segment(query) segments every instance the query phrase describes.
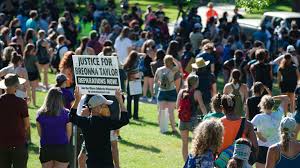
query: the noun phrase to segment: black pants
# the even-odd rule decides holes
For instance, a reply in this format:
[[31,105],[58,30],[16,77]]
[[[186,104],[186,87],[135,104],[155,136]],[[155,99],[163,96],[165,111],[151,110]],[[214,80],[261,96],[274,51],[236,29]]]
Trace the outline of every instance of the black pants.
[[28,150],[26,146],[24,145],[25,146],[15,147],[0,148],[0,167],[3,168],[27,168],[28,152]]
[[139,101],[139,97],[141,96],[137,95],[127,95],[127,109],[129,117],[130,119],[132,115],[132,109],[131,111],[132,105],[132,99],[134,103],[134,112],[133,117],[134,119],[138,119],[138,115]]

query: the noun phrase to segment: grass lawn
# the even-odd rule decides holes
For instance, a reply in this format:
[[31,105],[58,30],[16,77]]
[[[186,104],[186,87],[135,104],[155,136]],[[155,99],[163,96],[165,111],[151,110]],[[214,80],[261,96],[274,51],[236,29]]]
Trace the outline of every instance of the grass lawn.
[[[123,140],[119,144],[120,155],[120,159],[121,167],[126,168],[135,168],[139,167],[148,168],[178,168],[183,166],[183,162],[181,156],[181,141],[179,136],[172,135],[171,133],[163,134],[159,133],[159,130],[157,122],[157,106],[150,104],[140,103],[139,113],[140,115],[140,120],[138,121],[131,120],[130,124],[121,129],[121,133]],[[37,167],[35,168],[41,167],[38,157],[39,157],[39,138],[37,133],[35,121],[36,113],[37,109],[30,106],[29,111],[30,109],[31,132],[33,144],[29,148],[29,156],[28,167],[30,168]],[[37,103],[40,107],[44,100],[46,93],[44,92],[37,92]],[[218,80],[218,89],[221,93],[224,86],[223,80],[220,77]],[[50,83],[54,83],[54,74],[49,74]],[[277,85],[274,89],[274,93],[276,96],[279,92]],[[176,116],[178,114],[175,112]]]

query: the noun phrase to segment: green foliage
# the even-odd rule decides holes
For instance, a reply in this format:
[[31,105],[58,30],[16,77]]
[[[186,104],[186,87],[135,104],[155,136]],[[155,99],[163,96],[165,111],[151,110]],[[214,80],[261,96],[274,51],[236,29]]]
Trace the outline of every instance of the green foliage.
[[277,0],[236,0],[236,2],[237,6],[246,8],[247,9],[251,12],[254,9],[261,10],[270,6],[270,4],[274,3]]

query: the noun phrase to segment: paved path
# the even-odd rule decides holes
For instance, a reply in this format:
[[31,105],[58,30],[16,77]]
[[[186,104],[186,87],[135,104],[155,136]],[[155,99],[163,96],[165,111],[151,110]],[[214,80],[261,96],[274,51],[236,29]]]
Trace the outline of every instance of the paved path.
[[[233,10],[235,7],[234,5],[226,4],[215,4],[214,10],[215,9],[218,13],[219,17],[222,17],[223,13],[223,12],[227,11],[229,15],[228,17],[230,22],[230,20],[234,14]],[[206,16],[207,6],[199,6],[198,9],[198,13],[201,17],[202,21],[202,25],[205,26],[206,24]],[[174,23],[169,23],[169,30],[170,34],[172,34],[176,25],[176,21],[172,22]],[[239,9],[239,13],[243,14],[241,15],[245,14],[245,10],[243,9]],[[177,24],[179,24],[181,19],[182,18],[180,18]]]

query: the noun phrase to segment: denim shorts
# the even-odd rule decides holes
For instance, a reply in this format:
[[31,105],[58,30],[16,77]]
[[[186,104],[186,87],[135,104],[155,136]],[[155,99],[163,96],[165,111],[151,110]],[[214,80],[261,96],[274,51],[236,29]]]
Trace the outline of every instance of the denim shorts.
[[159,91],[158,94],[158,101],[163,101],[172,102],[176,102],[177,100],[177,93],[175,88],[174,90],[166,91]]
[[192,118],[191,119],[191,120],[187,122],[184,122],[180,120],[179,125],[179,130],[182,131],[187,130],[192,131],[196,128],[199,123],[196,117]]

